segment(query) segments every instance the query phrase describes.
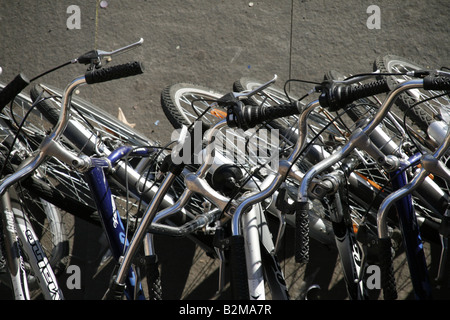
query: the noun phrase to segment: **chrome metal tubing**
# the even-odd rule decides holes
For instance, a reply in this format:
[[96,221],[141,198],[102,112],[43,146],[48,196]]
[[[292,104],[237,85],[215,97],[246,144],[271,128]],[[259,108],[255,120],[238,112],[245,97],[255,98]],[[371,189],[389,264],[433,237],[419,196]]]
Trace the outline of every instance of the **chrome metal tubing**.
[[424,155],[421,160],[422,166],[420,170],[415,176],[412,181],[402,188],[394,192],[385,199],[380,206],[377,215],[377,225],[379,238],[384,238],[388,236],[387,223],[387,214],[391,205],[401,198],[411,193],[422,184],[430,173],[437,175],[450,182],[450,171],[439,159],[447,152],[450,147],[450,130],[448,130],[444,141],[436,150],[433,155]]
[[[300,116],[298,121],[299,131],[299,137],[293,151],[287,160],[280,160],[278,172],[273,179],[270,176],[264,180],[263,184],[269,185],[259,192],[251,195],[242,201],[238,206],[233,214],[232,223],[232,235],[240,235],[240,225],[241,215],[251,206],[262,201],[273,194],[280,186],[284,181],[295,160],[298,158],[306,143],[308,131],[307,121],[310,114],[319,104],[318,99],[309,104]],[[270,183],[268,183],[269,179],[272,179]]]
[[148,227],[155,217],[156,213],[161,201],[171,186],[177,175],[169,172],[162,183],[155,196],[153,200],[149,205],[146,210],[143,216],[142,220],[137,229],[130,242],[130,244],[125,253],[123,257],[123,260],[119,267],[117,274],[116,282],[119,284],[123,284],[131,266],[132,260],[147,232]]
[[[154,197],[152,201],[148,206],[138,227],[130,242],[130,245],[127,249],[123,257],[123,260],[118,269],[116,281],[119,284],[123,284],[131,264],[133,258],[135,254],[146,234],[150,226],[153,221],[158,221],[179,211],[187,204],[193,193],[194,192],[186,188],[185,190],[177,202],[172,206],[165,209],[158,214],[157,209],[159,208],[160,204],[168,190],[177,176],[170,172],[166,177]],[[207,145],[207,150],[204,163],[200,166],[196,173],[197,178],[203,178],[213,162],[212,159],[214,152],[214,143],[213,143],[216,132],[221,128],[227,125],[226,120],[222,120],[211,129],[206,132],[205,138]]]
[[38,152],[24,162],[24,166],[21,166],[20,169],[4,179],[0,185],[0,194],[4,194],[7,189],[17,182],[26,177],[38,168],[48,157],[48,145],[52,144],[54,140],[57,140],[62,134],[66,128],[69,117],[71,95],[76,88],[86,82],[84,76],[74,79],[66,88],[63,95],[62,106],[58,123],[56,125],[50,134],[42,142]]
[[62,97],[62,101],[59,119],[56,125],[48,137],[54,140],[58,139],[63,133],[66,127],[69,120],[69,114],[71,102],[72,95],[77,87],[86,83],[85,76],[80,76],[72,81],[65,89]]
[[390,109],[394,102],[401,93],[407,90],[421,88],[423,87],[423,80],[409,80],[398,85],[394,90],[390,92],[385,100],[372,120],[363,130],[368,136],[382,121],[383,121]]
[[393,192],[387,197],[383,201],[380,206],[377,215],[377,220],[378,238],[386,238],[390,235],[388,234],[387,219],[387,215],[392,205],[398,200],[406,196],[414,191],[424,180],[428,176],[428,172],[422,168],[416,175],[413,180],[404,187]]

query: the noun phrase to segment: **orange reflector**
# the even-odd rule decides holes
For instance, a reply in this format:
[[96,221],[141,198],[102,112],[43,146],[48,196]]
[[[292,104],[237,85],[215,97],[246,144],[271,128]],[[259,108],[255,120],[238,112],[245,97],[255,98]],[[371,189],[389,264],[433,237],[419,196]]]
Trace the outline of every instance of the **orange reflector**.
[[211,112],[212,115],[220,119],[225,119],[227,115],[226,111],[225,111],[218,109],[212,109]]
[[357,224],[355,223],[351,224],[353,225],[353,230],[354,234],[357,234],[359,228]]

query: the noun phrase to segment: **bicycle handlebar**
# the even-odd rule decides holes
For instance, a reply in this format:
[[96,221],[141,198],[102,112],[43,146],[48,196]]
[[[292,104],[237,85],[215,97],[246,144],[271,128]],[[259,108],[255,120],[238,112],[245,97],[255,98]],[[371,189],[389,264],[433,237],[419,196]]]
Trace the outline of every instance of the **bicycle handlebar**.
[[450,77],[440,76],[435,76],[431,75],[424,78],[423,88],[426,90],[450,90]]
[[[240,101],[233,101],[233,99],[226,100],[226,97],[232,97],[226,94],[222,99],[223,105],[228,106],[227,115],[227,122],[230,127],[237,127],[246,130],[264,122],[273,120],[284,117],[301,114],[302,110],[302,106],[298,101],[269,107],[263,106],[251,106],[245,105]],[[360,85],[348,84],[342,81],[328,80],[319,85],[315,90],[322,91],[318,101],[322,107],[326,108],[330,111],[336,111],[346,105],[356,100],[382,93],[386,93],[390,91],[387,81],[383,79]]]
[[[356,100],[383,93],[389,93],[391,90],[386,79],[382,79],[364,84],[356,85],[344,81],[328,80],[316,87],[316,90],[321,91],[319,98],[320,105],[330,111],[336,111]],[[228,106],[227,119],[229,127],[237,127],[246,130],[264,122],[280,118],[299,114],[303,111],[299,102],[283,104],[269,107],[263,106],[255,106],[243,105],[241,101],[226,100],[226,97],[232,97],[226,94],[222,99],[224,105]],[[444,76],[442,72],[437,75],[429,75],[423,78],[423,88],[426,90],[450,90],[450,77]],[[267,87],[267,83],[256,89],[253,91],[258,92]],[[233,98],[237,95],[232,95]],[[245,96],[251,96],[251,94]]]
[[227,122],[228,126],[233,128],[236,127],[246,130],[254,127],[259,124],[279,118],[300,114],[302,110],[302,106],[299,102],[289,103],[269,107],[263,106],[259,106],[243,105],[241,101],[228,108],[227,115]]
[[322,107],[326,108],[330,111],[336,111],[356,100],[382,93],[386,93],[390,91],[387,80],[383,79],[356,86],[352,85],[348,85],[341,82],[332,80],[324,81],[319,88],[322,92],[319,98],[319,101]]
[[85,78],[87,84],[92,84],[104,82],[108,81],[127,77],[142,74],[144,71],[144,67],[142,63],[135,61],[136,62],[131,62],[124,64],[113,66],[107,68],[99,69],[95,69],[86,73]]
[[24,178],[33,173],[47,158],[55,149],[59,150],[64,158],[69,160],[69,163],[76,164],[82,167],[85,165],[85,159],[74,155],[59,145],[58,140],[64,131],[69,120],[69,113],[71,105],[71,97],[74,91],[77,87],[87,83],[88,78],[91,84],[108,81],[138,74],[143,72],[142,64],[135,62],[116,66],[96,71],[101,73],[88,72],[87,75],[76,78],[66,87],[61,104],[61,109],[60,116],[57,123],[50,134],[42,142],[37,153],[30,159],[26,160],[27,164],[11,175],[5,178],[0,184],[0,195],[4,193],[9,187]]

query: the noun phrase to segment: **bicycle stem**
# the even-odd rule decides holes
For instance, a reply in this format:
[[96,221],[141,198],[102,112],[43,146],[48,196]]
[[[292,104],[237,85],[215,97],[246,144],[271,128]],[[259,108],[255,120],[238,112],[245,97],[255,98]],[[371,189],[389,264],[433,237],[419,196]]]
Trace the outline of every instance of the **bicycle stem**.
[[[157,211],[162,200],[177,176],[176,174],[169,172],[165,178],[150,204],[147,207],[140,224],[139,225],[130,242],[130,245],[121,259],[115,282],[119,285],[123,285],[128,271],[132,263],[132,261],[137,251],[149,228],[157,215]],[[195,174],[196,178],[200,179],[204,177],[213,162],[212,160],[214,147],[214,143],[213,142],[215,133],[227,124],[226,120],[222,120],[211,129],[207,131],[205,139],[208,146],[204,163],[199,168]],[[188,202],[194,192],[186,188],[185,190],[177,202],[173,206],[166,209],[158,216],[158,220],[175,213],[182,209]]]
[[[309,115],[319,104],[318,100],[309,103],[298,119],[299,137],[292,152],[287,160],[280,160],[278,172],[274,178],[269,177],[264,180],[261,191],[248,197],[240,203],[233,214],[232,223],[232,235],[240,235],[240,222],[242,213],[246,211],[251,206],[265,199],[273,194],[280,186],[287,176],[293,164],[302,151],[305,146],[308,131],[307,120]],[[267,187],[263,188],[268,183],[268,179],[273,179]]]

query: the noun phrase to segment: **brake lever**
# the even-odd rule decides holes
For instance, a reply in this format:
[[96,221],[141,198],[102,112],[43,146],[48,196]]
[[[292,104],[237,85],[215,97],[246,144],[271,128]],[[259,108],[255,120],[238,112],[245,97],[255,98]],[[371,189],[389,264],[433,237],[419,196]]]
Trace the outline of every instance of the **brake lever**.
[[271,85],[276,82],[277,78],[278,78],[276,74],[275,74],[273,79],[263,84],[259,87],[249,92],[233,92],[234,99],[235,98],[239,100],[249,98],[254,95],[262,91]]
[[220,106],[227,107],[233,106],[238,102],[241,100],[250,98],[252,96],[262,91],[274,83],[277,79],[277,75],[274,75],[274,78],[255,89],[249,92],[234,92],[228,93],[223,96],[217,100],[217,102]]
[[80,56],[72,61],[72,63],[78,63],[87,65],[90,64],[89,70],[96,68],[100,68],[101,66],[102,59],[107,58],[107,62],[109,62],[112,56],[120,54],[135,48],[136,47],[142,45],[145,39],[141,38],[136,42],[121,48],[115,50],[110,52],[101,50],[92,50]]

